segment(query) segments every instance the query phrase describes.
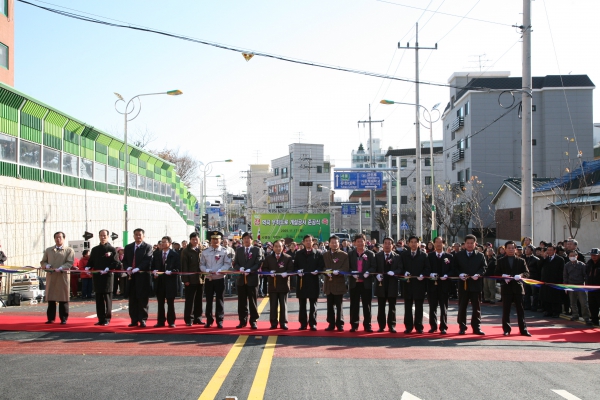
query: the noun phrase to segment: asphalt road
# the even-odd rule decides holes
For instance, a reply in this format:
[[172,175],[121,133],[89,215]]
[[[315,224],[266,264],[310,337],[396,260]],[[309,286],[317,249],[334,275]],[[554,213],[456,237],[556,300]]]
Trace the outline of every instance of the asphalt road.
[[[427,335],[422,338],[382,338],[262,336],[260,331],[251,336],[218,335],[13,332],[0,332],[0,399],[99,399],[116,398],[173,399],[224,398],[229,395],[240,398],[341,399],[554,399],[600,399],[600,353],[598,344],[542,341],[502,340],[445,339],[438,334]],[[580,324],[563,319],[545,320],[536,313],[527,313],[529,326],[541,326],[583,328]],[[14,313],[44,317],[45,305],[0,308],[0,318]],[[71,316],[93,316],[96,308],[92,302],[73,301],[71,305]],[[483,307],[483,328],[500,323],[500,305]],[[229,298],[226,303],[226,318],[236,319],[236,298]],[[297,302],[291,297],[289,321],[297,321]],[[182,319],[183,302],[177,300],[178,329],[185,329]],[[397,310],[398,331],[402,329],[403,308],[400,298]],[[325,319],[325,299],[319,299],[319,322]],[[449,322],[456,323],[456,302],[452,302]],[[112,318],[127,318],[127,310],[118,310]],[[268,304],[262,312],[261,320],[268,320]],[[156,303],[150,305],[151,320],[156,313]],[[346,299],[344,313],[349,316],[349,304]],[[127,302],[115,301],[114,310]],[[377,307],[375,301],[372,313],[376,315]],[[562,396],[552,390],[566,391]]]

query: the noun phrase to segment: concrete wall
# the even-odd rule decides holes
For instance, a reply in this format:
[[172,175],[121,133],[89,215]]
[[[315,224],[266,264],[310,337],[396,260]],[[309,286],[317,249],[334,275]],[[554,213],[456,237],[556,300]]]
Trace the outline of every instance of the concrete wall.
[[[84,190],[0,176],[0,242],[9,259],[7,265],[28,266],[38,266],[44,249],[54,244],[53,233],[62,230],[66,235],[66,240],[83,240],[82,235],[86,230],[95,234],[91,242],[94,247],[98,242],[98,231],[103,228],[116,233],[120,236],[113,244],[122,247],[123,215],[123,197],[105,193]],[[169,204],[129,197],[129,231],[139,227],[146,231],[146,242],[155,243],[164,235],[170,235],[174,241],[180,242],[187,237],[194,228],[186,224]]]

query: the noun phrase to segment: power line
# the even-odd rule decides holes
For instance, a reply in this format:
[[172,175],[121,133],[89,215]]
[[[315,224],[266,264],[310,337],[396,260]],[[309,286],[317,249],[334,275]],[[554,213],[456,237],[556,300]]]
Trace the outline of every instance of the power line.
[[[387,79],[410,83],[416,83],[414,79],[395,77],[390,75],[335,66],[281,56],[268,53],[254,51],[208,41],[197,39],[191,37],[148,28],[145,28],[128,23],[125,25],[106,21],[66,11],[59,10],[43,6],[24,0],[16,0],[18,1],[46,11],[70,18],[92,23],[114,27],[128,29],[155,34],[196,43],[253,56],[259,56],[297,64],[332,70],[379,78]],[[442,87],[451,87],[459,89],[464,89],[465,87],[441,83],[423,81],[419,81],[420,84]],[[488,88],[480,87],[468,87],[472,90],[488,90]]]
[[493,21],[486,20],[475,18],[470,18],[459,15],[436,11],[432,11],[417,7],[403,4],[395,3],[390,1],[382,0],[376,0],[379,2],[385,3],[402,7],[414,9],[421,10],[442,15],[454,17],[467,19],[475,21],[488,23],[497,25],[506,26],[512,26],[511,24],[507,24]]

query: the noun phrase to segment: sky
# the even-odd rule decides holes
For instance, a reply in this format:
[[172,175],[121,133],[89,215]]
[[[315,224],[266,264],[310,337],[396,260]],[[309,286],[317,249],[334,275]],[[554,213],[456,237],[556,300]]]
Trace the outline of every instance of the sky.
[[[245,171],[250,163],[268,164],[273,159],[286,155],[289,143],[322,143],[336,167],[349,167],[351,151],[368,140],[368,127],[356,122],[367,119],[370,104],[372,120],[384,120],[383,124],[373,124],[373,136],[381,139],[383,147],[406,148],[415,146],[414,107],[378,104],[381,99],[415,103],[415,84],[314,67],[258,56],[247,61],[237,52],[144,32],[89,23],[61,16],[15,1],[15,88],[88,124],[121,138],[123,134],[123,117],[114,109],[116,91],[128,99],[134,95],[180,89],[184,95],[144,97],[140,115],[129,123],[129,135],[149,130],[157,137],[149,148],[178,148],[205,163],[232,158],[232,163],[213,163],[212,175],[221,174],[229,192],[240,193],[245,189]],[[456,71],[509,71],[512,76],[521,76],[521,32],[513,26],[522,24],[522,1],[450,0],[305,0],[301,2],[278,1],[122,0],[85,1],[53,0],[47,2],[28,0],[39,5],[186,36],[256,52],[415,80],[415,51],[398,49],[398,43],[415,45],[415,23],[419,23],[419,46],[439,48],[419,51],[420,81],[445,84]],[[532,2],[532,75],[587,74],[596,85],[600,80],[600,55],[594,50],[600,31],[596,18],[600,10],[600,1],[583,1],[537,0]],[[428,108],[439,102],[443,110],[449,99],[449,88],[420,84],[420,103]],[[208,178],[208,196],[217,195],[217,178]],[[594,122],[600,122],[600,102],[594,90]],[[442,125],[433,123],[434,140],[441,139]]]

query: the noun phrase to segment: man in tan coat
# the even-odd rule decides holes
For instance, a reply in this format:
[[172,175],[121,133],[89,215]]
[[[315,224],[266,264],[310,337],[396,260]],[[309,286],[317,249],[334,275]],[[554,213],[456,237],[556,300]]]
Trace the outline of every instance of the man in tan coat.
[[74,257],[74,253],[73,249],[65,245],[65,234],[57,231],[54,235],[55,246],[50,247],[45,250],[41,263],[41,268],[47,270],[46,275],[46,289],[45,293],[48,304],[47,313],[47,324],[53,323],[56,316],[56,301],[59,305],[59,317],[62,324],[66,324],[68,318],[69,308],[69,298],[70,270],[78,267],[73,267]]
[[336,326],[339,332],[344,330],[343,308],[342,307],[343,295],[347,293],[346,276],[339,272],[349,272],[349,262],[347,253],[339,250],[339,238],[335,235],[330,237],[329,242],[329,248],[331,249],[323,254],[324,265],[326,270],[331,270],[331,273],[328,273],[324,283],[323,291],[327,298],[327,321],[329,324],[325,331],[333,331]]

